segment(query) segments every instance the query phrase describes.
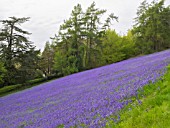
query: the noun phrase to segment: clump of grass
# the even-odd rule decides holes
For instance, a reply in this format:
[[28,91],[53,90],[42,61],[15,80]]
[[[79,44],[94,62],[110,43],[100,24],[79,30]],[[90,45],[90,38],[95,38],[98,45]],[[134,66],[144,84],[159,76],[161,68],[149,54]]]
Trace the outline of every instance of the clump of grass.
[[113,121],[109,121],[106,126],[107,128],[111,127],[109,128],[170,128],[170,66],[168,66],[168,70],[164,77],[156,83],[145,86],[144,89],[143,93],[141,93],[140,100],[143,103],[141,104],[140,104],[136,101],[129,105],[120,112],[120,120],[116,125]]

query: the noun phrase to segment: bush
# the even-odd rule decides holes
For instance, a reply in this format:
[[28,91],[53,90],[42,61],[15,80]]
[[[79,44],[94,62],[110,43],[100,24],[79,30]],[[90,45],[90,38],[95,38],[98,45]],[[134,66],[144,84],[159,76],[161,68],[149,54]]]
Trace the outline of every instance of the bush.
[[19,88],[23,85],[22,84],[18,84],[16,85],[6,86],[2,88],[0,88],[0,95],[5,93],[10,92]]
[[[1,61],[0,63],[0,84],[4,84],[3,83],[4,81],[4,77],[7,71],[6,70],[3,63]],[[0,85],[0,86],[1,86],[2,85]]]
[[47,80],[51,80],[59,77],[60,76],[54,75],[50,75],[52,76],[47,76]]
[[22,84],[13,85],[2,87],[4,88],[0,88],[0,96],[3,96],[13,92],[15,92],[23,90],[27,88],[29,88],[42,83],[59,77],[55,76],[57,75],[50,75],[52,76],[43,77],[45,78],[40,78],[32,80],[30,80]]
[[40,78],[32,80],[31,80],[27,82],[26,83],[30,85],[32,85],[33,83],[33,85],[36,84],[37,84],[47,81],[47,78]]

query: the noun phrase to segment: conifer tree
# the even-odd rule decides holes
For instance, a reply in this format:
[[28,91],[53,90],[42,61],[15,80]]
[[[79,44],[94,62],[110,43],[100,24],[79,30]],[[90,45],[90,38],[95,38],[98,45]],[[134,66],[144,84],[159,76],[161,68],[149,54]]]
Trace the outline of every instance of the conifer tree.
[[20,67],[21,69],[22,65],[22,64],[20,60],[24,61],[26,59],[22,56],[25,54],[28,54],[29,51],[34,49],[35,50],[33,45],[32,42],[30,42],[27,36],[31,34],[31,33],[20,28],[19,26],[29,20],[29,18],[23,18],[9,17],[9,19],[7,20],[1,20],[3,27],[4,28],[0,29],[0,47],[1,51],[0,55],[1,55],[0,59],[4,62],[4,65],[7,71],[7,75],[5,77],[5,84],[13,84],[17,83],[18,77],[18,73]]

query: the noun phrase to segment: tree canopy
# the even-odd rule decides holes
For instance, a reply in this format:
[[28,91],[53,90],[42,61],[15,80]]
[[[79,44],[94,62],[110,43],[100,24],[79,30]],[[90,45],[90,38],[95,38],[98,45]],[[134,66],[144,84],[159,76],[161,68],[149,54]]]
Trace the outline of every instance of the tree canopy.
[[82,9],[80,4],[74,7],[74,8],[69,19],[64,21],[64,23],[60,26],[60,30],[58,34],[55,38],[56,41],[57,39],[56,46],[55,64],[54,66],[56,70],[65,75],[80,71],[86,69],[93,68],[100,65],[100,59],[99,59],[101,52],[101,39],[105,34],[106,30],[108,29],[110,25],[112,20],[117,20],[117,18],[113,13],[108,17],[104,23],[102,23],[101,18],[107,10],[97,9],[96,6],[94,2],[86,9],[85,13]]
[[[19,80],[25,80],[25,76],[32,73],[34,72],[29,72],[31,63],[33,60],[34,56],[37,56],[38,52],[39,51],[35,51],[35,47],[32,42],[30,42],[27,36],[31,34],[31,33],[20,28],[19,26],[29,20],[29,18],[23,18],[9,17],[9,19],[7,20],[1,20],[3,27],[0,31],[0,47],[1,49],[0,54],[0,58],[2,62],[4,62],[5,69],[7,70],[7,73],[4,78],[5,84],[14,84],[19,82]],[[29,63],[25,63],[25,61],[28,61]],[[30,68],[32,68],[36,65],[32,65],[32,67]],[[34,51],[34,55],[33,53]]]
[[166,7],[165,8],[164,3],[166,1],[162,0],[160,2],[156,2],[154,1],[150,4],[146,2],[146,0],[142,2],[137,12],[137,16],[135,20],[136,24],[134,26],[133,33],[136,38],[136,44],[140,53],[150,53],[158,51],[163,50],[170,47],[170,41],[169,43],[170,37],[170,21],[170,6]]

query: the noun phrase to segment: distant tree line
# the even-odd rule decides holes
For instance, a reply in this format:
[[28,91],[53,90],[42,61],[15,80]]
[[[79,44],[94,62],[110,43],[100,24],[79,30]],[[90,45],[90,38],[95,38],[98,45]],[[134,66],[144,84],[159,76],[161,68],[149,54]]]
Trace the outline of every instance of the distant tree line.
[[29,41],[27,37],[30,33],[21,29],[18,26],[30,19],[28,18],[22,18],[10,17],[9,20],[2,20],[3,27],[0,31],[0,84],[1,86],[23,83],[30,80],[43,77],[54,76],[59,77],[86,70],[113,63],[137,56],[152,53],[170,48],[170,6],[166,7],[164,5],[164,0],[157,2],[154,1],[150,4],[144,0],[141,4],[137,11],[137,16],[135,19],[135,24],[132,29],[128,31],[127,35],[122,36],[116,33],[116,31],[110,28],[113,21],[118,21],[118,17],[112,13],[103,22],[102,17],[107,11],[97,8],[94,1],[84,12],[80,4],[76,5],[72,11],[71,15],[60,27],[59,32],[52,38],[52,43],[46,42],[45,47],[41,54],[40,50],[36,50],[32,42]]

